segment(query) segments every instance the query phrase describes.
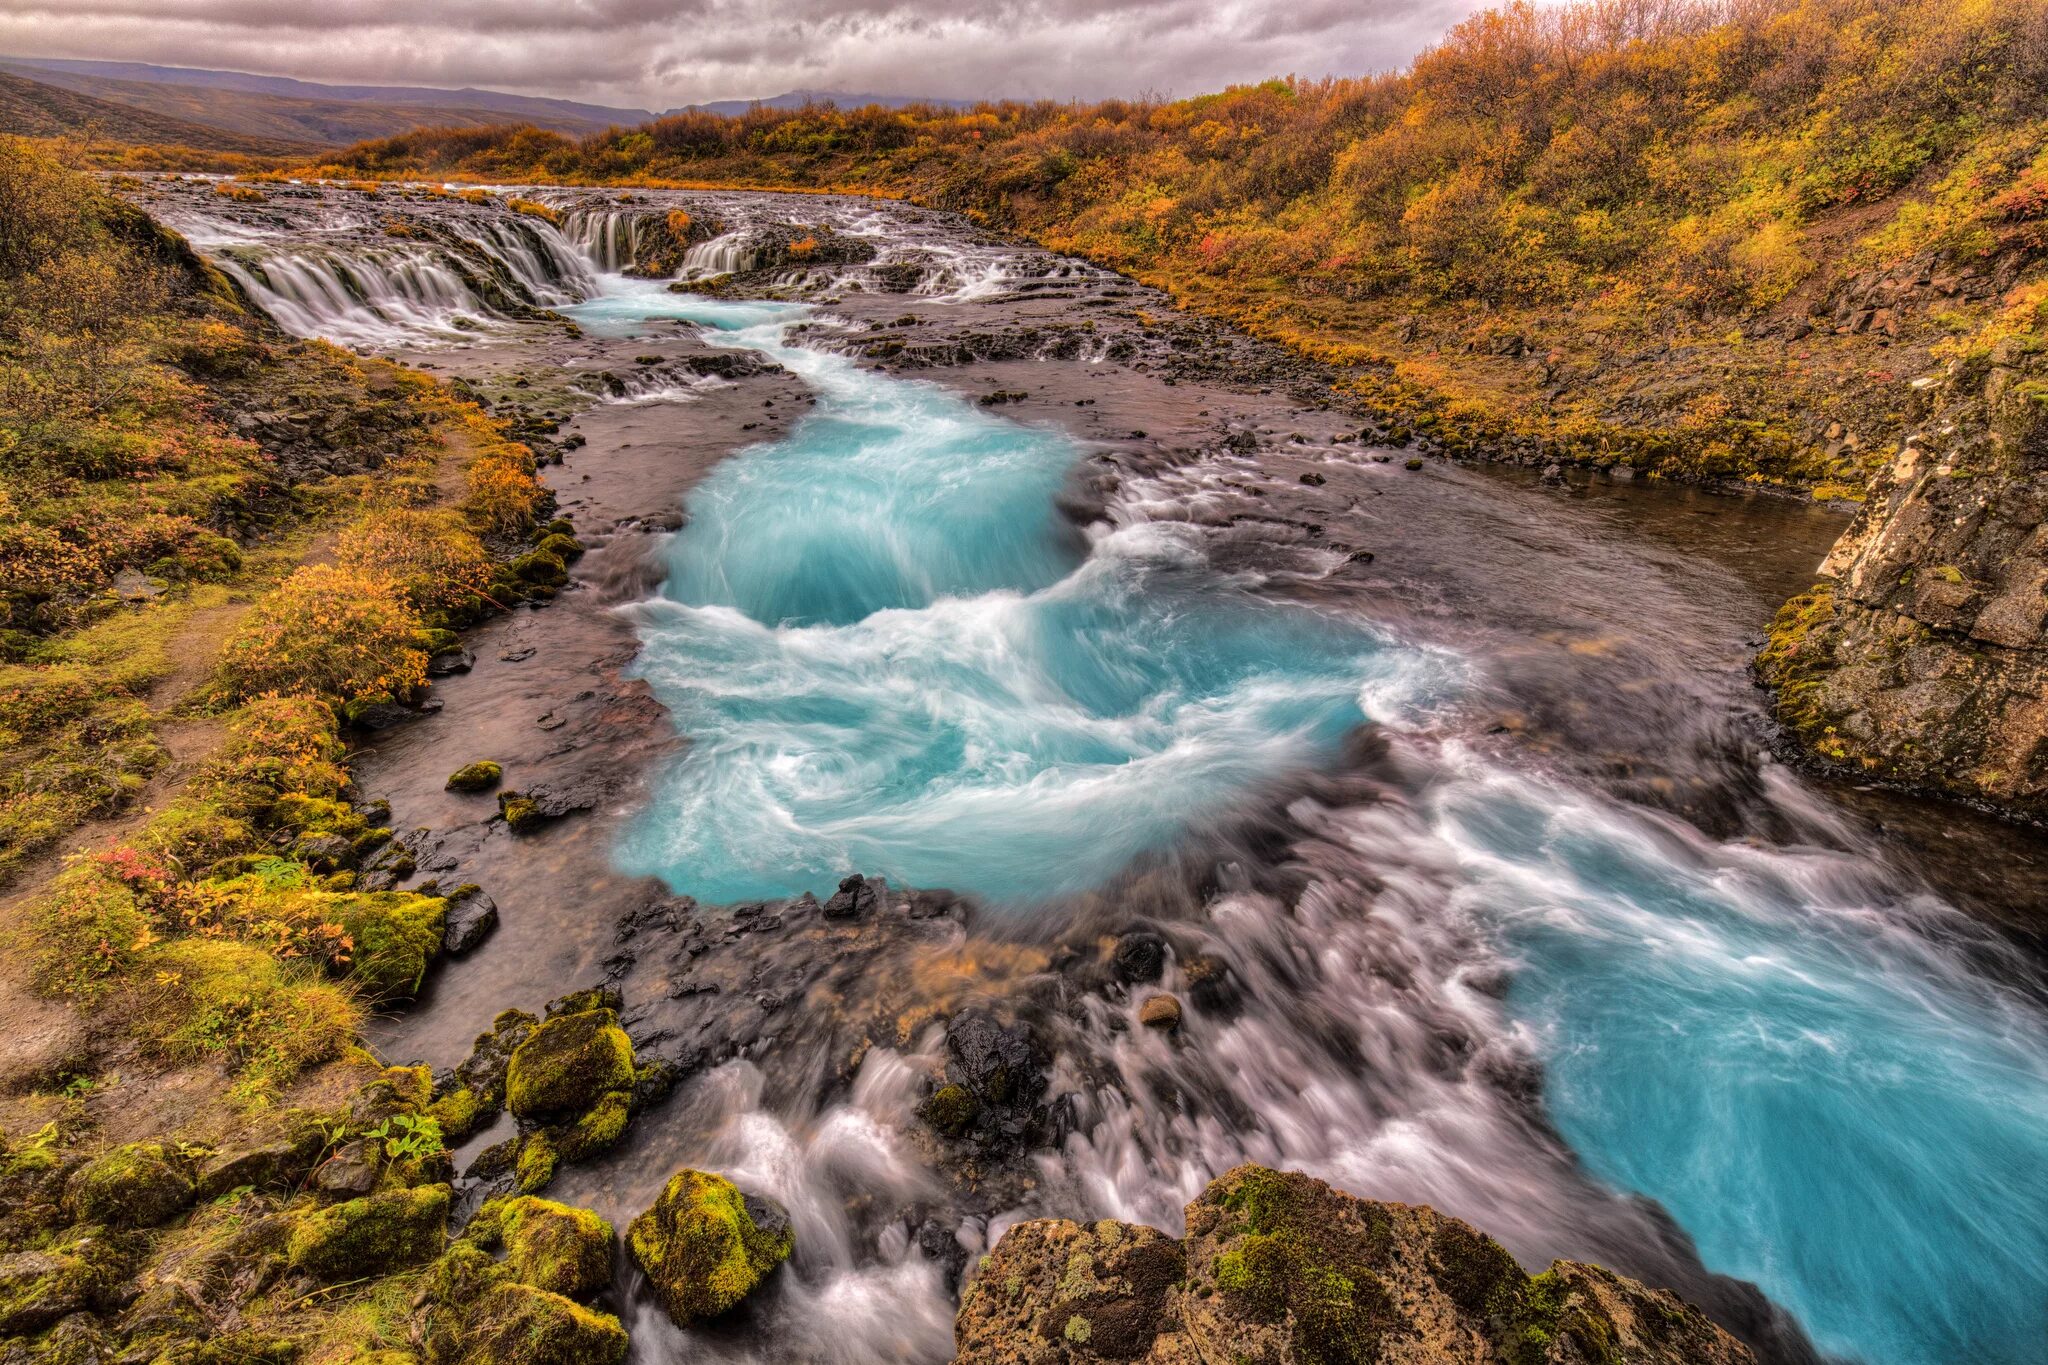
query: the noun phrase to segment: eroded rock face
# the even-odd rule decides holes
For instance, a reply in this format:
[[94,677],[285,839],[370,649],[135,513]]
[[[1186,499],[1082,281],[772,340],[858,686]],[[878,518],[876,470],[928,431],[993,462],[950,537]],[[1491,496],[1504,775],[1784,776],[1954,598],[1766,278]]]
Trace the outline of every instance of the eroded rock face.
[[1049,1365],[1053,1362],[1142,1361],[1152,1365],[1461,1365],[1559,1365],[1627,1361],[1634,1365],[1752,1365],[1749,1350],[1674,1296],[1588,1265],[1562,1261],[1532,1278],[1494,1241],[1430,1209],[1356,1199],[1306,1176],[1246,1166],[1218,1178],[1187,1211],[1187,1236],[1178,1242],[1153,1229],[1106,1221],[1086,1226],[1063,1220],[1028,1222],[1009,1229],[968,1286],[956,1327],[959,1365]]
[[2048,357],[2011,338],[1985,356],[1953,365],[1933,415],[1905,444],[1871,489],[1867,503],[1821,567],[1833,580],[1786,604],[1758,661],[1759,674],[1777,691],[1779,719],[1809,748],[1833,761],[1867,773],[1989,801],[2019,814],[2048,814],[2048,490]]

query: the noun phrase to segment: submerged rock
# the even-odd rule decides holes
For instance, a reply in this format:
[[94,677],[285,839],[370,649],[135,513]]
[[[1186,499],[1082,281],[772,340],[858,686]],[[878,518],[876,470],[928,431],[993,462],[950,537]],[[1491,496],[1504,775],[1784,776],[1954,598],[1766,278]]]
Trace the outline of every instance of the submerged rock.
[[730,1181],[715,1174],[685,1169],[674,1174],[655,1203],[628,1227],[627,1243],[634,1260],[647,1275],[668,1314],[679,1326],[724,1313],[742,1301],[793,1249],[794,1239],[786,1212],[772,1201],[744,1194]]
[[1060,1219],[1022,1223],[1007,1232],[967,1288],[955,1328],[959,1365],[1050,1365],[1054,1362],[1143,1361],[1151,1365],[1393,1365],[1590,1365],[1753,1365],[1750,1351],[1678,1298],[1593,1266],[1561,1261],[1532,1278],[1493,1240],[1430,1209],[1356,1199],[1309,1177],[1245,1165],[1217,1179],[1187,1210],[1187,1236],[1178,1242],[1153,1229],[1106,1221],[1087,1226]]

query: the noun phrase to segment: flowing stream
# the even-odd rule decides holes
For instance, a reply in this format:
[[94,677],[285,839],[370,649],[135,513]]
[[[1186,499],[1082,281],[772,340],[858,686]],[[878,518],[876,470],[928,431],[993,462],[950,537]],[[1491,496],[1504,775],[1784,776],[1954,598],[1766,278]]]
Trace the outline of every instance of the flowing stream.
[[[523,293],[621,345],[677,322],[792,371],[815,403],[787,432],[728,457],[692,489],[659,593],[624,608],[642,647],[637,667],[687,739],[612,851],[617,864],[711,905],[829,890],[851,870],[965,894],[1019,926],[1095,896],[1133,904],[1147,868],[1202,863],[1161,984],[1189,998],[1188,943],[1228,954],[1244,997],[1233,1011],[1191,1010],[1177,1042],[1134,1026],[1135,998],[1090,995],[1057,1022],[1053,1082],[1075,1119],[1014,1208],[957,1220],[970,1252],[1019,1216],[1130,1217],[1176,1229],[1181,1203],[1241,1159],[1299,1166],[1369,1196],[1433,1202],[1492,1231],[1526,1259],[1597,1258],[1712,1300],[1716,1275],[1754,1282],[1828,1356],[1880,1365],[2022,1364],[2048,1355],[2048,1055],[2038,962],[1899,870],[1879,838],[1792,774],[1751,755],[1724,785],[1761,817],[1713,831],[1558,763],[1501,745],[1479,718],[1512,683],[1513,655],[1319,586],[1342,556],[1226,560],[1202,504],[1259,464],[1221,449],[1121,485],[1082,530],[1056,504],[1090,450],[1055,425],[1010,420],[940,384],[883,373],[841,354],[848,326],[825,304],[708,299],[607,272],[631,256],[631,220],[592,211],[560,233],[522,222],[517,241],[473,231]],[[664,1149],[733,1172],[791,1207],[801,1248],[761,1334],[676,1333],[644,1306],[633,1325],[641,1359],[940,1360],[948,1353],[952,1284],[912,1245],[907,1210],[943,1201],[909,1134],[937,1034],[863,1060],[850,1094],[792,1107],[749,1060],[707,1075]],[[423,248],[340,247],[195,233],[288,328],[359,343],[495,323],[479,289]],[[926,307],[991,298],[1047,258],[963,258]],[[747,242],[739,229],[704,244],[701,268],[743,268]],[[848,230],[896,231],[865,207]],[[1642,632],[1683,635],[1646,608]]]

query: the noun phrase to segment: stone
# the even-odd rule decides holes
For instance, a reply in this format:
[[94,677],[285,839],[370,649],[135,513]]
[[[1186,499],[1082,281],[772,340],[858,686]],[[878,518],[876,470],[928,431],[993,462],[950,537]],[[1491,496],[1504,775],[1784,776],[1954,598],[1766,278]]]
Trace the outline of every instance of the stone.
[[612,1009],[598,1009],[552,1017],[540,1025],[511,1055],[507,1081],[507,1098],[513,1113],[520,1118],[546,1118],[588,1112],[607,1091],[629,1091],[634,1082],[633,1047]]
[[325,1140],[318,1127],[309,1124],[298,1132],[267,1141],[229,1145],[201,1163],[195,1181],[196,1198],[207,1203],[237,1189],[280,1190],[296,1187],[311,1173],[323,1150]]
[[828,919],[860,918],[873,914],[879,905],[878,882],[870,882],[861,874],[856,873],[842,880],[836,892],[823,903],[821,914]]
[[1117,941],[1111,956],[1111,969],[1117,980],[1125,985],[1146,984],[1158,981],[1164,973],[1167,946],[1163,937],[1151,930],[1135,930],[1123,934]]
[[1034,1102],[1046,1083],[1035,1057],[1029,1027],[1022,1023],[1006,1028],[985,1011],[971,1008],[955,1016],[947,1025],[946,1044],[949,1057],[949,1074],[984,1103],[1006,1106],[1026,1105]]
[[367,1195],[377,1187],[381,1172],[381,1162],[377,1150],[364,1140],[358,1139],[341,1146],[316,1170],[312,1182],[314,1188],[325,1194],[351,1197]]
[[1112,1360],[1158,1365],[1333,1365],[1396,1360],[1445,1365],[1582,1365],[1589,1361],[1629,1361],[1633,1365],[1755,1365],[1750,1351],[1678,1298],[1589,1265],[1560,1261],[1531,1278],[1497,1242],[1431,1209],[1357,1199],[1309,1177],[1246,1165],[1223,1175],[1186,1209],[1186,1236],[1178,1241],[1153,1229],[1105,1220],[1088,1226],[1061,1219],[1021,1223],[1008,1230],[966,1287],[956,1327],[957,1365],[1045,1365]]
[[794,1239],[786,1212],[771,1201],[744,1194],[725,1177],[686,1168],[672,1176],[654,1205],[633,1220],[627,1231],[627,1246],[672,1320],[682,1326],[730,1311],[793,1251]]
[[1139,1015],[1140,1023],[1147,1027],[1163,1031],[1173,1031],[1179,1027],[1182,1017],[1182,1008],[1177,998],[1166,992],[1148,997],[1140,1008]]
[[175,1151],[163,1144],[146,1142],[121,1145],[82,1167],[69,1178],[64,1195],[65,1210],[78,1222],[103,1224],[117,1228],[145,1228],[157,1226],[180,1213],[194,1201],[194,1185]]
[[585,1299],[608,1287],[612,1278],[613,1228],[594,1212],[528,1196],[507,1200],[496,1213],[506,1251],[505,1268],[518,1282],[574,1299]]
[[466,648],[453,648],[435,653],[428,658],[427,673],[431,678],[469,672],[474,666],[476,656]]
[[352,1200],[302,1216],[292,1229],[287,1247],[288,1264],[295,1270],[330,1283],[387,1274],[431,1261],[442,1251],[452,1192],[448,1185],[431,1185],[391,1191]]
[[615,1316],[585,1308],[566,1297],[517,1282],[506,1282],[486,1290],[471,1307],[460,1335],[459,1365],[620,1365],[628,1349],[629,1337]]
[[501,765],[493,760],[477,760],[463,766],[449,776],[444,786],[447,790],[468,793],[482,792],[498,786],[502,780],[503,772]]
[[477,947],[497,928],[500,913],[493,898],[473,884],[465,884],[447,894],[443,928],[442,950],[453,955],[465,954]]
[[44,1330],[70,1314],[90,1308],[99,1286],[99,1277],[84,1258],[55,1251],[27,1250],[0,1257],[0,1336],[28,1335]]

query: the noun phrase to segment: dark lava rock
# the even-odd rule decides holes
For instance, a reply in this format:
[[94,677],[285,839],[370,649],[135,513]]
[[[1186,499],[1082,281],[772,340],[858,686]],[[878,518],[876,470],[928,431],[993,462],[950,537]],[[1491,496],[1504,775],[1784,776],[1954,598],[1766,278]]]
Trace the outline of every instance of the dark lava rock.
[[1012,1109],[1030,1106],[1043,1091],[1047,1080],[1035,1057],[1031,1028],[1022,1022],[1005,1028],[989,1012],[971,1008],[955,1016],[947,1026],[948,1075],[986,1105]]
[[359,1139],[341,1146],[316,1172],[312,1182],[314,1187],[325,1193],[346,1198],[367,1195],[377,1187],[380,1170],[375,1150],[366,1141]]
[[439,652],[430,657],[427,666],[429,676],[437,677],[469,672],[475,664],[475,655],[464,647]]
[[860,918],[874,913],[879,903],[878,889],[882,882],[870,882],[861,874],[856,873],[842,880],[836,893],[823,903],[822,914],[829,919]]
[[1151,930],[1133,930],[1119,937],[1111,959],[1111,968],[1118,981],[1126,985],[1148,984],[1158,981],[1163,975],[1166,957],[1166,943],[1163,937]]
[[447,895],[444,923],[443,947],[450,955],[466,953],[482,943],[498,925],[499,913],[493,898],[473,884],[459,887]]
[[317,1162],[326,1142],[318,1126],[310,1123],[293,1133],[272,1140],[228,1146],[200,1165],[196,1181],[196,1198],[207,1203],[241,1187],[265,1190],[289,1188],[303,1181]]

